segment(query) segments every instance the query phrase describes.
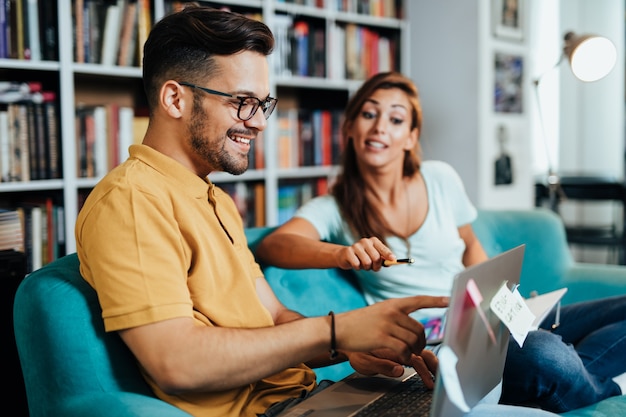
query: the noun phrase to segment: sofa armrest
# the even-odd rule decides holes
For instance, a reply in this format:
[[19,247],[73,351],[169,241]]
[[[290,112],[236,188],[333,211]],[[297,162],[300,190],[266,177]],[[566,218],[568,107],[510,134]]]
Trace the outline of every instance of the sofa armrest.
[[581,301],[626,294],[626,267],[617,265],[595,264],[576,263],[567,270],[560,283],[563,286],[568,288],[568,292],[562,301],[566,304]]
[[589,406],[561,414],[562,416],[569,417],[613,417],[626,415],[626,398],[625,394],[620,396],[611,397]]
[[190,417],[190,414],[159,399],[139,394],[122,392],[102,392],[98,393],[91,393],[73,398],[71,400],[63,402],[57,407],[51,407],[49,416],[70,417],[82,417],[86,416],[95,417],[107,417],[111,416],[126,417],[142,417],[146,416],[155,417]]

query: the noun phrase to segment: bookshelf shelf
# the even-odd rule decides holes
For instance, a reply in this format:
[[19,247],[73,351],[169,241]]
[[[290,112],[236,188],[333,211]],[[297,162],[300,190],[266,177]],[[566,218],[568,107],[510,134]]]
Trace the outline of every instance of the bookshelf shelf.
[[[236,201],[245,200],[251,211],[244,220],[247,226],[279,224],[294,209],[282,205],[287,198],[308,198],[324,190],[337,174],[337,142],[332,155],[316,153],[316,158],[323,157],[324,163],[315,162],[307,151],[300,151],[299,157],[295,154],[307,123],[317,123],[320,117],[331,120],[336,130],[340,119],[330,119],[330,113],[339,114],[349,97],[368,74],[356,79],[345,68],[355,63],[345,61],[347,41],[343,37],[347,28],[361,28],[390,39],[394,49],[388,66],[408,73],[407,22],[403,17],[388,17],[357,13],[357,4],[361,7],[369,2],[352,0],[347,2],[325,1],[325,7],[315,7],[312,0],[225,0],[220,1],[199,1],[202,5],[231,8],[235,12],[250,13],[260,17],[273,29],[277,39],[277,46],[270,58],[270,92],[279,98],[279,106],[260,139],[253,145],[254,163],[247,172],[238,176],[217,172],[210,175],[211,180],[229,192],[246,194],[234,196]],[[96,170],[86,176],[81,165],[80,130],[76,127],[79,114],[83,111],[114,114],[118,106],[128,108],[134,114],[133,125],[140,118],[147,120],[138,58],[133,65],[105,65],[96,59],[99,53],[97,43],[85,45],[84,56],[78,57],[76,45],[77,27],[76,16],[77,2],[82,3],[85,10],[96,4],[117,5],[122,8],[123,0],[104,2],[93,0],[37,0],[42,4],[50,2],[54,4],[57,39],[56,61],[0,58],[0,75],[3,80],[38,81],[56,93],[57,118],[62,166],[62,178],[15,182],[0,182],[0,205],[38,198],[52,200],[61,207],[65,224],[63,252],[70,253],[75,251],[73,226],[82,202],[104,173]],[[303,37],[298,45],[292,37],[296,21],[303,28],[316,32],[322,41],[308,56],[318,73],[299,73],[302,68],[290,67],[295,61],[280,51],[291,50],[292,55],[307,42],[313,48],[314,43]],[[177,2],[172,0],[137,0],[138,6],[147,1],[152,24],[171,10]],[[384,3],[400,16],[405,13],[406,0],[386,0],[375,3]],[[291,117],[291,129],[286,136],[277,113]],[[284,146],[293,146],[291,163],[284,162]],[[98,32],[103,43],[106,23],[104,17]],[[133,132],[131,140],[140,141],[143,134],[138,130]],[[326,141],[331,130],[324,124]],[[338,10],[337,4],[347,4],[347,9]],[[141,49],[137,43],[136,54]]]
[[14,182],[0,183],[0,193],[19,192],[27,191],[28,192],[40,191],[53,190],[62,190],[65,184],[63,180],[34,180],[26,182]]
[[141,68],[136,67],[105,66],[97,64],[80,64],[74,63],[72,70],[74,74],[87,74],[96,75],[104,77],[114,77],[135,78],[140,79],[142,76]]
[[59,62],[53,61],[38,61],[36,62],[23,60],[9,59],[0,59],[0,68],[5,69],[24,69],[36,71],[59,71],[60,67]]

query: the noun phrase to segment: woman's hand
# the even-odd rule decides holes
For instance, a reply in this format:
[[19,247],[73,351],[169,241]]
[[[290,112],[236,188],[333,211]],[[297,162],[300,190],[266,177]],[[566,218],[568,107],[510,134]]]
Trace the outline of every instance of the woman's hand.
[[367,270],[372,270],[377,271],[381,269],[383,260],[396,260],[396,257],[391,250],[376,237],[363,238],[350,246],[345,246],[338,250],[336,254],[337,267],[344,269]]

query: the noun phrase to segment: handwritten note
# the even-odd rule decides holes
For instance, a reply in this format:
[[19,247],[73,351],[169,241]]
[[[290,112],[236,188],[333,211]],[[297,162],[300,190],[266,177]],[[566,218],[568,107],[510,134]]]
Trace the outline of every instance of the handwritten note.
[[508,288],[505,281],[490,303],[490,308],[503,323],[505,324],[520,347],[522,347],[526,337],[531,329],[535,316],[530,310],[516,287],[513,291]]

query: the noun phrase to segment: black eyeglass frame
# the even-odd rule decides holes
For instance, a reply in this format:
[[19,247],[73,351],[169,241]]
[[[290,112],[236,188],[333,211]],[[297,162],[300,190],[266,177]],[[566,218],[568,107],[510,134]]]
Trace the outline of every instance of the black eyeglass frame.
[[[275,109],[278,99],[269,96],[263,100],[253,96],[238,96],[203,87],[187,82],[178,82],[182,85],[200,90],[208,94],[232,98],[239,100],[239,105],[237,111],[237,117],[242,121],[248,121],[254,116],[260,107],[266,120],[269,118]],[[250,112],[249,116],[246,118],[241,117],[241,110],[243,106],[251,103],[246,103],[246,101],[251,99],[256,100],[256,104],[252,104],[253,108]]]

